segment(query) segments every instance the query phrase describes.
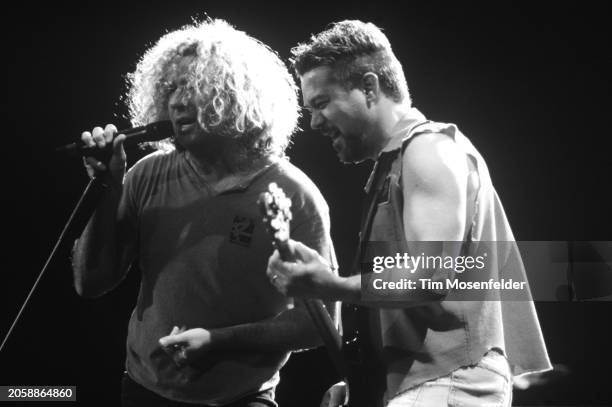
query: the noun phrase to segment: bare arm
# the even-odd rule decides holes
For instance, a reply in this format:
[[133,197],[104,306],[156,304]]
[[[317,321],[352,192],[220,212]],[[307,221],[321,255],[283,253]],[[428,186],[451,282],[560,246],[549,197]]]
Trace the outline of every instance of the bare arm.
[[[419,242],[433,241],[448,242],[461,242],[465,230],[467,163],[464,154],[448,136],[432,133],[418,136],[408,146],[403,157],[402,185],[404,202],[403,215],[403,225],[409,250],[414,253],[420,253]],[[330,300],[338,300],[367,306],[395,308],[418,305],[422,303],[440,300],[444,294],[421,289],[396,291],[388,291],[390,301],[367,299],[362,298],[362,275],[344,278],[323,273],[329,266],[312,251],[301,244],[297,250],[306,252],[303,256],[308,260],[302,263],[292,264],[280,262],[276,254],[271,257],[268,274],[280,276],[276,279],[280,291],[287,295],[307,296]],[[444,244],[441,255],[457,256],[459,244]],[[378,275],[381,279],[391,281],[398,277],[395,269],[389,269]]]
[[410,143],[405,152],[403,159],[402,184],[404,201],[403,220],[406,242],[433,241],[462,241],[465,228],[465,221],[468,168],[465,154],[460,150],[452,139],[445,135],[434,133],[428,133],[417,137]]
[[92,217],[89,221],[81,236],[75,243],[72,262],[74,277],[75,288],[78,294],[85,297],[98,297],[113,288],[123,279],[133,258],[136,230],[125,217],[123,209],[120,205],[123,192],[123,176],[125,172],[125,153],[122,146],[125,136],[119,136],[112,142],[116,129],[114,125],[107,125],[103,131],[99,126],[95,128],[92,133],[84,132],[81,139],[88,145],[102,148],[108,143],[113,142],[114,151],[110,162],[106,165],[91,157],[86,158],[86,167],[90,176],[105,176],[108,185]]

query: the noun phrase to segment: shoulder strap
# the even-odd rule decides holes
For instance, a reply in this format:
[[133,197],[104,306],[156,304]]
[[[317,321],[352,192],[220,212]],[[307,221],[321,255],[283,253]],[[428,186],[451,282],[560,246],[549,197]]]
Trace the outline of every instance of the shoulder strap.
[[392,163],[396,159],[398,154],[402,154],[409,142],[417,132],[416,130],[421,126],[431,122],[427,120],[416,122],[408,131],[408,135],[404,140],[400,149],[382,153],[375,163],[372,173],[368,182],[370,186],[365,200],[365,204],[361,222],[358,246],[353,259],[352,270],[352,274],[360,273],[360,265],[370,231],[377,203],[377,199],[384,185],[384,180],[390,171]]

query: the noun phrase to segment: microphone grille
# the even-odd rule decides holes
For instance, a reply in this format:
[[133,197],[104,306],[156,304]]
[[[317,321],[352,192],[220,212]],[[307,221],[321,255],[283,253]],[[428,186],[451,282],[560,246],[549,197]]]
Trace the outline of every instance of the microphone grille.
[[152,123],[146,126],[147,128],[147,132],[146,141],[159,141],[167,138],[173,136],[173,128],[171,120],[165,120]]

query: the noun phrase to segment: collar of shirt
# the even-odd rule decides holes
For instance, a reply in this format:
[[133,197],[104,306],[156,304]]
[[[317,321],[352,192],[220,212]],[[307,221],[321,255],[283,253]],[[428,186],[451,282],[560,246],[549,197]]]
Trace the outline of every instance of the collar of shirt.
[[400,118],[391,131],[391,139],[379,154],[379,159],[381,154],[393,151],[399,149],[404,141],[409,135],[412,130],[416,125],[426,121],[425,117],[417,108],[411,107],[407,113]]
[[372,170],[364,188],[364,192],[368,193],[372,185],[376,171],[379,165],[379,161],[384,154],[400,149],[404,140],[408,137],[415,126],[426,121],[425,117],[418,109],[411,107],[407,113],[400,118],[391,131],[391,139],[379,154]]
[[188,156],[188,154],[184,153],[184,158],[193,171],[194,175],[198,178],[198,182],[204,187],[210,190],[213,195],[218,195],[231,192],[238,192],[247,190],[251,184],[269,170],[277,166],[279,162],[282,158],[270,157],[262,166],[251,171],[228,175],[220,182],[213,185],[203,179],[198,173],[197,164],[193,162]]

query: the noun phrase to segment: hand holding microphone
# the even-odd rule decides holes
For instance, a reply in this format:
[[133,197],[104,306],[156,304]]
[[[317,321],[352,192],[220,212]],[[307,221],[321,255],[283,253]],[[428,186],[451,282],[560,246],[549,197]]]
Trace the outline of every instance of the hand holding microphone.
[[[108,170],[112,181],[121,185],[126,167],[126,153],[123,144],[126,139],[126,134],[120,134],[115,137],[117,129],[113,124],[109,124],[103,129],[100,127],[95,127],[92,132],[86,131],[81,134],[81,141],[88,151],[92,151],[93,155],[89,156],[84,156],[84,162],[88,175],[92,178]],[[112,145],[110,157],[108,157],[109,150],[108,145]],[[95,149],[104,154],[96,154]]]
[[145,142],[160,141],[173,135],[172,121],[167,120],[151,123],[144,126],[118,130],[114,125],[108,124],[105,128],[95,127],[91,132],[86,131],[81,134],[81,141],[69,144],[56,149],[57,152],[83,156],[88,175],[92,177],[100,175],[108,170],[113,181],[121,183],[125,172],[126,164],[126,155],[123,146],[124,141]]

